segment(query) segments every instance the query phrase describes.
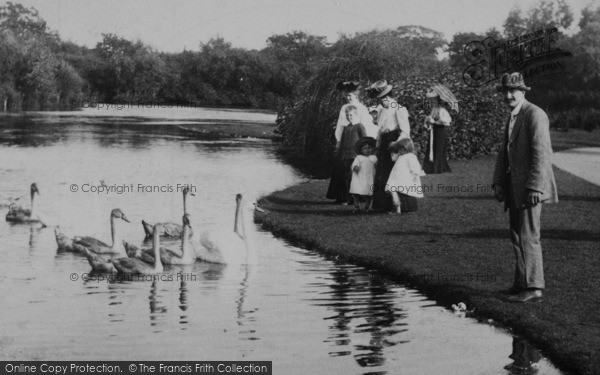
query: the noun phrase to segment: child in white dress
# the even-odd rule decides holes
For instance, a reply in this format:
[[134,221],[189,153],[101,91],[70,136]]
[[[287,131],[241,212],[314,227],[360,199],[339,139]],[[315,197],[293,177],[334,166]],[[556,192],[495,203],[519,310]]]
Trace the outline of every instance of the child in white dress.
[[414,146],[411,139],[406,138],[390,144],[391,159],[395,162],[385,187],[385,191],[391,194],[397,214],[401,213],[401,198],[413,199],[416,207],[416,198],[423,198],[423,192],[420,177],[425,175],[414,152]]
[[371,200],[373,193],[373,186],[375,174],[375,166],[377,162],[377,157],[372,154],[374,150],[376,142],[375,138],[369,137],[364,137],[355,142],[355,151],[357,155],[351,166],[352,172],[352,178],[350,188],[350,192],[353,196],[354,200],[355,211],[360,212],[361,210],[359,201],[365,200],[364,211],[369,211],[371,204]]

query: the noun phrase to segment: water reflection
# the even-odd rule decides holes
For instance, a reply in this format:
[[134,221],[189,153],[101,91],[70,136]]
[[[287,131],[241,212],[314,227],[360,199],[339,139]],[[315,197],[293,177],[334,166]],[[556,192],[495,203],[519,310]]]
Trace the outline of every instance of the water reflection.
[[331,331],[325,342],[329,342],[337,348],[328,354],[333,357],[353,355],[355,360],[361,367],[372,367],[383,366],[386,361],[383,349],[405,341],[400,340],[397,336],[406,330],[403,320],[405,313],[397,307],[397,298],[402,297],[402,293],[390,289],[388,282],[377,275],[362,272],[357,274],[356,269],[347,267],[341,267],[334,270],[331,275],[334,282],[329,286],[333,291],[322,293],[329,295],[329,298],[321,298],[318,305],[325,306],[336,312],[336,315],[325,318],[335,320],[329,327]]
[[[153,280],[151,284],[149,298],[149,302],[150,312],[149,316],[150,320],[150,325],[154,327],[159,325],[163,325],[166,319],[165,315],[168,311],[167,307],[163,303],[162,296],[159,292],[158,286],[159,284],[157,280]],[[154,332],[160,332],[159,330]]]
[[509,375],[522,375],[537,374],[539,369],[538,364],[542,358],[541,352],[535,348],[524,338],[518,336],[513,338],[512,347],[512,352],[509,356],[514,362],[505,367]]

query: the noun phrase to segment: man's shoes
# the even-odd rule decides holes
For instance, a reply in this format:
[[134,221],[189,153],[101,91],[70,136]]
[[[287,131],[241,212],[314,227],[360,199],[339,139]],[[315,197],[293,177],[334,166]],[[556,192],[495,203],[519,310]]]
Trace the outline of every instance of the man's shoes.
[[505,295],[515,295],[523,291],[524,289],[520,287],[514,286],[512,286],[512,287],[508,289],[500,290],[499,293]]
[[510,302],[520,303],[533,302],[541,302],[542,298],[542,291],[539,289],[531,289],[529,290],[525,290],[518,293],[519,294],[509,296],[507,300]]

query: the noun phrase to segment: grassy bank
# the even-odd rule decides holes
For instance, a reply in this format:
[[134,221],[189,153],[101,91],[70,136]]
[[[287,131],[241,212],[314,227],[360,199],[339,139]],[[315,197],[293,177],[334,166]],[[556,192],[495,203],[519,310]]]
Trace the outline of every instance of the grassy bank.
[[[267,229],[298,244],[351,262],[380,270],[399,282],[414,286],[445,306],[462,301],[480,318],[490,318],[529,337],[562,369],[581,374],[600,374],[600,276],[600,232],[598,225],[600,206],[600,188],[555,167],[560,203],[553,205],[545,205],[542,216],[542,238],[547,288],[542,304],[509,304],[498,291],[511,286],[514,267],[514,257],[509,238],[508,217],[501,205],[492,199],[490,183],[495,157],[489,156],[482,159],[450,163],[454,173],[425,176],[422,181],[426,198],[419,200],[419,212],[399,215],[377,213],[354,215],[351,207],[334,205],[324,198],[329,180],[313,180],[272,194],[261,201],[267,212],[256,217]],[[598,133],[573,132],[552,133],[555,150],[577,146],[600,146]]]

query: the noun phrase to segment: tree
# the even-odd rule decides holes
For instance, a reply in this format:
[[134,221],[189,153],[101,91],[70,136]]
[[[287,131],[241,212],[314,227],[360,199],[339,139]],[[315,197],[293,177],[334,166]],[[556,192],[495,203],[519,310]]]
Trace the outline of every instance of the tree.
[[542,0],[530,8],[526,17],[523,17],[521,9],[517,7],[512,9],[504,23],[504,33],[507,38],[511,39],[530,32],[553,27],[557,27],[561,32],[568,28],[572,23],[574,19],[572,11],[570,7],[565,0]]
[[295,31],[285,34],[277,34],[272,36],[267,39],[267,47],[261,53],[265,58],[266,61],[271,60],[271,72],[272,76],[271,89],[285,97],[290,97],[311,76],[314,71],[315,64],[326,56],[327,52],[327,46],[326,37],[322,36],[311,35],[301,31]]
[[23,104],[26,109],[54,109],[58,108],[64,92],[76,93],[80,91],[82,80],[74,70],[55,53],[60,44],[57,34],[48,29],[44,20],[39,17],[36,10],[26,8],[19,4],[10,3],[0,8],[0,51],[2,51],[0,74],[2,85],[0,89],[3,93],[3,106],[10,98],[13,109],[19,109]]
[[585,81],[597,80],[600,76],[600,42],[598,38],[600,34],[600,7],[593,8],[590,5],[582,10],[582,16],[579,24],[580,30],[578,34],[573,37],[571,45],[575,48],[577,71]]

